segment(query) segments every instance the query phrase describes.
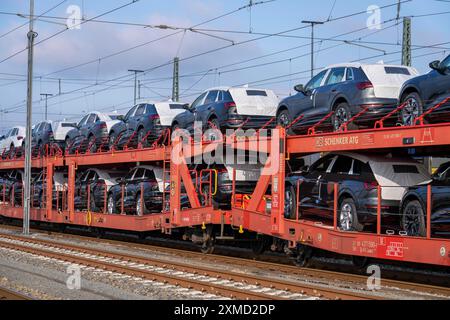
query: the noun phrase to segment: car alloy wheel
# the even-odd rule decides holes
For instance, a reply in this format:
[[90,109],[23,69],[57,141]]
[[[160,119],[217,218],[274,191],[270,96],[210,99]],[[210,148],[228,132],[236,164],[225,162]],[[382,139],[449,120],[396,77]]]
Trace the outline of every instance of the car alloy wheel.
[[108,198],[108,202],[107,206],[108,208],[108,213],[110,214],[114,214],[115,212],[115,205],[114,200],[112,195],[111,194]]
[[139,195],[137,196],[136,205],[136,212],[137,216],[143,216],[146,211],[145,204],[142,203],[142,199],[141,195]]
[[89,149],[90,153],[96,153],[97,151],[97,145],[95,136],[92,136],[89,140]]
[[415,97],[411,97],[407,99],[406,104],[402,111],[402,122],[404,126],[410,126],[414,125],[414,120],[419,117],[421,113],[420,109],[420,105],[418,101],[417,101]]
[[345,203],[341,208],[339,219],[341,229],[344,231],[351,231],[353,226],[353,216],[352,207],[349,203]]
[[285,209],[285,218],[290,219],[295,219],[296,217],[295,193],[293,187],[289,186],[286,186],[285,195],[285,206],[284,211]]
[[335,132],[341,130],[341,127],[350,120],[350,115],[348,111],[344,106],[339,106],[335,112],[333,124],[333,127]]
[[287,111],[284,111],[280,113],[278,117],[278,121],[277,121],[279,125],[285,128],[289,125],[291,121],[289,115]]
[[408,236],[426,236],[426,227],[425,222],[424,211],[421,205],[418,201],[410,201],[405,207],[402,217],[402,227],[404,231],[406,231]]

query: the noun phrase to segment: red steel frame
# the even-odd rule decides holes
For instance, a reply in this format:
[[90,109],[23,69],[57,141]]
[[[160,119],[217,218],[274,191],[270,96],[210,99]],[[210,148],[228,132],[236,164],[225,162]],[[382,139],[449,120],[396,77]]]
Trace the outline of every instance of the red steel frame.
[[[302,136],[287,137],[284,129],[275,130],[270,138],[257,137],[255,142],[250,138],[243,142],[228,138],[221,142],[212,142],[198,146],[193,153],[183,153],[180,138],[176,139],[171,146],[163,146],[150,149],[143,149],[116,151],[105,153],[50,157],[33,160],[33,168],[46,168],[47,186],[53,186],[52,178],[55,167],[65,167],[68,171],[68,179],[67,210],[54,210],[52,203],[52,188],[47,188],[45,209],[31,209],[31,220],[105,228],[139,231],[147,231],[160,230],[167,233],[173,228],[189,227],[210,224],[225,224],[287,240],[291,248],[301,244],[341,254],[438,265],[450,266],[450,239],[432,239],[429,227],[426,238],[420,238],[381,234],[380,222],[375,233],[340,232],[337,227],[337,201],[335,201],[333,225],[328,226],[312,221],[299,219],[291,220],[284,219],[284,208],[286,161],[292,155],[300,156],[323,152],[376,150],[439,146],[450,146],[450,124],[438,124],[407,127],[387,128],[379,127],[375,129],[359,131],[346,131],[335,133],[313,134]],[[129,216],[122,214],[111,215],[91,212],[76,212],[74,208],[74,191],[76,171],[81,167],[99,166],[116,164],[164,162],[170,162],[170,212],[140,216]],[[211,206],[201,207],[199,200],[199,195],[192,180],[186,159],[200,153],[204,153],[225,145],[233,148],[256,149],[268,153],[268,161],[253,193],[249,198],[247,207],[234,207],[229,211],[214,210]],[[22,218],[22,209],[9,207],[3,200],[0,214],[7,217]],[[22,160],[0,161],[0,170],[23,168],[23,159]],[[181,187],[183,183],[192,209],[180,210]],[[271,208],[269,214],[261,209],[269,184],[271,188]],[[427,215],[428,226],[430,226],[431,190],[429,187]],[[381,207],[378,203],[378,223],[381,219]],[[335,184],[334,195],[338,196],[338,188]],[[235,194],[232,203],[236,202]]]

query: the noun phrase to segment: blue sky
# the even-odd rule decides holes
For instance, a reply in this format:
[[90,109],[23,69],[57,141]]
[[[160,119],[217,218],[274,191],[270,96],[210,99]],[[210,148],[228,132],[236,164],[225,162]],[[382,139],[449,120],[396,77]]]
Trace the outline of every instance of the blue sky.
[[[41,93],[55,94],[49,101],[49,119],[56,120],[65,118],[75,121],[85,112],[94,110],[126,112],[133,104],[133,78],[126,70],[131,69],[150,70],[138,78],[142,81],[141,93],[142,99],[161,100],[171,97],[172,67],[168,62],[177,54],[180,58],[181,92],[183,101],[190,102],[203,90],[216,85],[244,85],[271,88],[281,97],[290,95],[293,85],[308,82],[310,65],[310,28],[302,28],[302,20],[330,21],[316,28],[316,69],[331,64],[350,61],[400,63],[402,25],[396,24],[396,5],[381,10],[381,30],[370,30],[365,26],[370,14],[365,13],[334,21],[333,19],[364,11],[371,5],[384,6],[395,4],[397,0],[315,0],[277,0],[244,9],[198,27],[202,33],[188,31],[169,36],[177,31],[112,24],[88,22],[82,25],[80,30],[68,30],[35,46],[35,53],[33,123],[43,120],[44,103],[40,97]],[[161,1],[142,0],[98,19],[102,20],[154,25],[162,24],[179,27],[191,27],[247,5],[249,0],[173,0]],[[450,41],[450,14],[421,17],[416,16],[450,11],[450,2],[431,0],[413,0],[402,5],[401,16],[412,16],[413,47],[413,65],[422,73],[428,72],[428,62],[442,58],[450,52],[450,43],[431,48],[418,48]],[[9,126],[25,124],[26,74],[26,51],[0,63],[0,130],[4,132]],[[28,13],[29,0],[2,0],[0,4],[0,61],[25,48],[27,25],[5,36],[8,31],[27,22],[24,18],[6,13]],[[89,19],[132,1],[130,0],[68,0],[46,15],[63,18],[68,17],[67,8],[72,4],[83,8],[84,16]],[[66,27],[59,24],[37,21],[35,28],[39,35],[36,41],[41,41]],[[39,14],[59,4],[62,0],[37,0],[35,13]],[[365,47],[345,44],[341,41],[325,40],[345,33],[336,40],[360,41]],[[256,41],[249,40],[291,29],[298,29],[278,36],[267,36]],[[64,23],[62,19],[44,18],[48,21]],[[190,58],[216,48],[220,50]],[[88,62],[92,62],[80,67],[58,72]],[[61,79],[61,95],[59,95],[59,79]],[[231,33],[216,30],[235,31]],[[168,37],[157,41],[162,36]]]

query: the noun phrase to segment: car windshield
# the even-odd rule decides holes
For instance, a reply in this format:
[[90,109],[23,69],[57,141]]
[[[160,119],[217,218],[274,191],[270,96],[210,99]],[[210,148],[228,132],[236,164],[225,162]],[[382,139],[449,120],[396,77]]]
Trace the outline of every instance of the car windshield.
[[450,68],[450,55],[442,61],[441,64],[442,67]]

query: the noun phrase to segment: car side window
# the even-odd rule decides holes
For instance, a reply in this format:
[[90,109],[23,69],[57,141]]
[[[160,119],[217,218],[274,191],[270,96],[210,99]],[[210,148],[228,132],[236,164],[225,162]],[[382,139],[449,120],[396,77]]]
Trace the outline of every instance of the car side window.
[[338,174],[349,174],[352,167],[353,159],[349,158],[351,157],[343,156],[338,156],[337,160],[335,162],[331,171],[331,173]]
[[347,68],[346,71],[346,81],[353,81],[355,80],[355,76],[354,73],[353,68]]
[[141,168],[139,168],[136,172],[136,173],[133,179],[135,180],[140,179],[142,179],[144,177],[145,169]]
[[326,84],[327,85],[331,85],[343,82],[344,81],[345,73],[345,68],[336,68],[332,69],[327,79]]
[[129,110],[127,114],[126,114],[124,119],[127,120],[134,115],[135,112],[138,106],[133,107],[131,110]]
[[145,170],[144,178],[148,180],[156,180],[154,173],[152,170]]
[[145,112],[145,105],[139,105],[136,111],[135,116],[140,116],[144,114]]
[[306,86],[306,91],[310,91],[315,89],[321,86],[323,80],[328,71],[329,70],[324,70],[310,80],[310,81]]
[[358,160],[354,160],[352,172],[353,172],[353,175],[358,175],[364,177],[369,177],[373,176],[373,173],[369,163],[364,163]]
[[137,169],[133,169],[135,170],[130,171],[127,175],[125,179],[128,181],[132,181],[133,179],[133,177]]
[[202,104],[202,103],[204,99],[207,94],[207,92],[204,93],[197,98],[192,104],[191,108],[194,109]]
[[310,172],[326,173],[331,163],[335,157],[333,156],[327,156],[319,160],[311,167]]
[[208,104],[216,102],[217,97],[219,92],[215,90],[210,92],[209,92],[205,100],[205,105]]
[[81,119],[78,125],[81,126],[83,126],[87,121],[90,116],[90,114],[86,115],[83,119],[82,117],[82,121]]

